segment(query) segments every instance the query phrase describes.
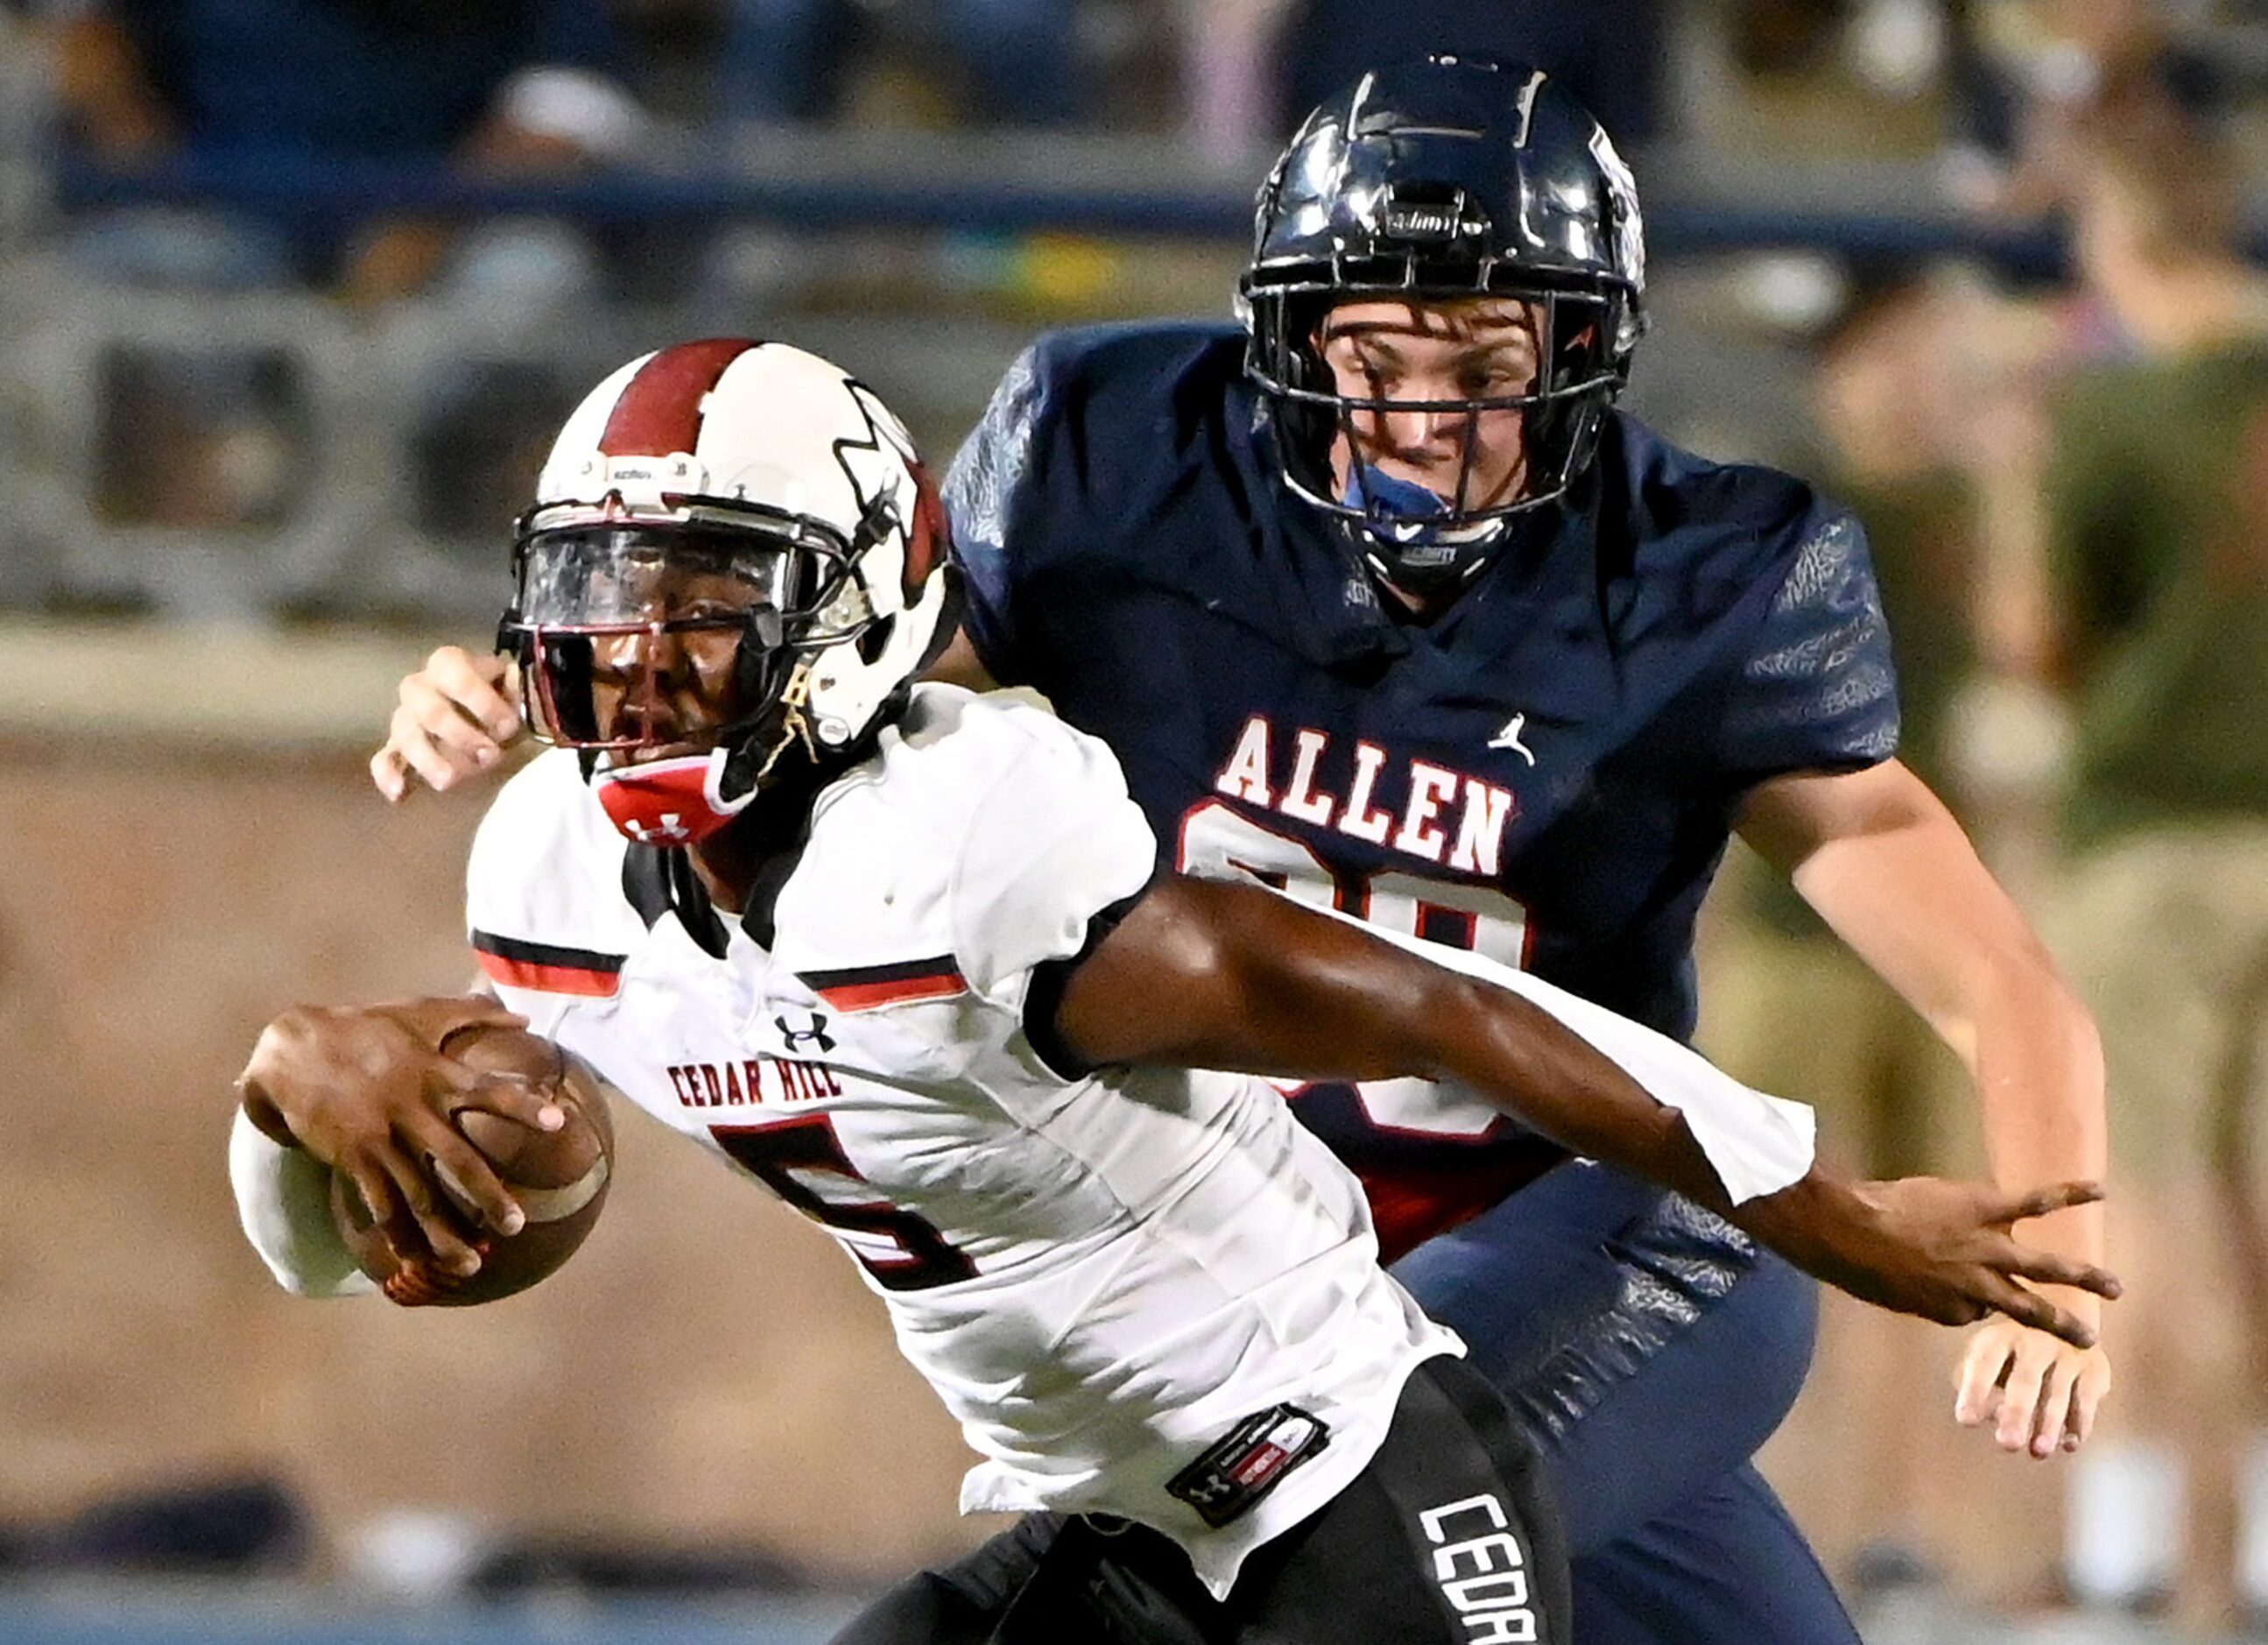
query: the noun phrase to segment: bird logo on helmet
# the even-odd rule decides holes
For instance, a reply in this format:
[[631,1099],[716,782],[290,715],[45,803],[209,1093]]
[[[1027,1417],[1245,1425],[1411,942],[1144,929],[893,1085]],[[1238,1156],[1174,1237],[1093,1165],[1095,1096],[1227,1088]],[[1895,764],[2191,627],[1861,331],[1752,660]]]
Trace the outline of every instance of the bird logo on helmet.
[[674,845],[697,839],[730,822],[779,771],[846,764],[902,709],[913,679],[952,636],[956,582],[942,505],[902,424],[867,387],[826,360],[779,343],[712,338],[646,353],[608,375],[567,419],[514,534],[514,598],[499,627],[499,646],[519,658],[538,736],[577,750],[615,825],[632,838]]
[[[1550,76],[1530,67],[1440,55],[1373,73],[1309,114],[1258,195],[1252,259],[1239,285],[1239,309],[1248,328],[1247,371],[1262,393],[1285,482],[1296,494],[1339,520],[1377,574],[1415,594],[1454,590],[1476,574],[1504,542],[1510,521],[1565,498],[1587,468],[1605,413],[1627,381],[1631,355],[1645,328],[1643,229],[1632,174],[1596,120]],[[1486,297],[1511,299],[1534,317],[1535,376],[1520,393],[1447,400],[1367,397],[1343,392],[1322,358],[1319,332],[1331,309],[1351,299],[1390,299],[1430,305]],[[1358,415],[1424,412],[1462,417],[1469,437],[1484,413],[1520,412],[1526,467],[1515,495],[1476,498],[1469,437],[1457,481],[1446,493],[1356,463],[1343,474],[1332,456],[1354,446]]]

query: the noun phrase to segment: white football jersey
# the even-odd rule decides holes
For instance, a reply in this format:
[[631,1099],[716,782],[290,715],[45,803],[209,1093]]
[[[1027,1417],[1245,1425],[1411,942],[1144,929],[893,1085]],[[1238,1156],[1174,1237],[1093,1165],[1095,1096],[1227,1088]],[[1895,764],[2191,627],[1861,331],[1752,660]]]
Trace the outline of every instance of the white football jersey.
[[[618,835],[564,750],[542,755],[506,785],[482,825],[471,856],[468,907],[475,946],[501,998],[663,1122],[759,1179],[832,1231],[889,1309],[901,1350],[937,1391],[982,1458],[964,1481],[963,1510],[1100,1510],[1152,1525],[1182,1544],[1208,1587],[1224,1595],[1248,1552],[1316,1510],[1365,1466],[1384,1437],[1404,1379],[1423,1358],[1462,1348],[1381,1271],[1361,1188],[1262,1080],[1211,1073],[1113,1069],[1069,1078],[1048,1066],[1026,1035],[1022,1012],[1035,966],[1079,953],[1094,916],[1139,893],[1155,872],[1155,842],[1105,746],[1031,707],[925,685],[873,758],[821,793],[800,856],[750,919],[715,915],[699,897],[667,889],[665,858]],[[1273,1479],[1234,1518],[1201,1509]]]

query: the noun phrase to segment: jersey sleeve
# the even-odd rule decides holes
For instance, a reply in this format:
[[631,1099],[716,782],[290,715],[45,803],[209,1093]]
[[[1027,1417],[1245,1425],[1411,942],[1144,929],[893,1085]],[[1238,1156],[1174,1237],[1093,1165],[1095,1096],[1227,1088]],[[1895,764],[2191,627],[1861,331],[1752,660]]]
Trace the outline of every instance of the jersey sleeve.
[[1078,954],[1086,943],[1091,920],[1142,891],[1156,872],[1157,846],[1147,822],[1128,793],[1120,767],[1104,744],[1034,710],[1026,710],[1039,731],[977,805],[956,867],[952,911],[956,957],[971,988],[993,999],[1019,1002],[1033,967]]
[[1028,513],[1040,431],[1047,408],[1041,343],[1034,343],[1016,358],[999,381],[983,417],[957,453],[946,478],[943,495],[965,584],[963,625],[988,673],[1004,686],[1027,683],[1029,672],[1020,653],[1015,597],[1024,544],[1019,519]]
[[[1678,1112],[1734,1205],[1789,1187],[1809,1173],[1815,1160],[1816,1117],[1808,1105],[1758,1092],[1723,1073],[1690,1046],[1524,971],[1507,967],[1484,955],[1366,925],[1364,929],[1439,966],[1463,972],[1522,997],[1553,1017],[1624,1072],[1658,1103]],[[1333,910],[1333,918],[1352,919]]]
[[304,1150],[282,1146],[260,1131],[239,1108],[236,1114],[229,1146],[229,1175],[241,1223],[247,1239],[281,1287],[297,1295],[320,1297],[373,1294],[378,1287],[357,1269],[330,1213],[328,1171]]
[[1743,785],[1795,771],[1855,771],[1895,754],[1900,732],[1896,681],[1885,616],[1864,530],[1848,511],[1815,504],[1799,525],[1800,538],[1787,571],[1739,659],[1722,727],[1721,763]]

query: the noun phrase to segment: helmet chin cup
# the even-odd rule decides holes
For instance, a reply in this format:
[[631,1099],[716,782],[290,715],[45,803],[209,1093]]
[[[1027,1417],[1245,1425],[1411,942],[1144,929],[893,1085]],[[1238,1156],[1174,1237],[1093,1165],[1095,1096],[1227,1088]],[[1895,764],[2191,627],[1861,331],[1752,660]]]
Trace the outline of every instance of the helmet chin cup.
[[733,750],[720,747],[708,752],[598,769],[591,777],[593,789],[618,831],[635,842],[662,847],[683,846],[710,837],[734,820],[758,792],[753,784],[736,799],[725,800],[722,788]]
[[1342,500],[1360,513],[1360,519],[1344,521],[1373,568],[1388,580],[1416,594],[1447,592],[1467,582],[1507,532],[1505,516],[1472,518],[1459,515],[1452,501],[1420,483],[1397,478],[1366,462],[1355,463]]

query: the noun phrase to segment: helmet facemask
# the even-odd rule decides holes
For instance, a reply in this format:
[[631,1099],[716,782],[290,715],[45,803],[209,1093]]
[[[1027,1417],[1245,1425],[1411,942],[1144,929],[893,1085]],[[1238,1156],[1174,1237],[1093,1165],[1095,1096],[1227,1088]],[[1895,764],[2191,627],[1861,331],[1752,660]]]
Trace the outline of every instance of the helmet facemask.
[[[1352,269],[1342,279],[1252,291],[1248,370],[1271,403],[1270,426],[1285,479],[1295,494],[1340,521],[1378,575],[1409,592],[1424,594],[1454,592],[1476,574],[1505,537],[1511,521],[1563,498],[1587,466],[1602,417],[1624,381],[1607,342],[1617,324],[1612,298],[1596,291],[1537,286],[1495,287],[1470,276],[1462,288],[1419,282],[1425,271],[1413,264],[1392,284],[1358,279]],[[1538,363],[1534,379],[1518,393],[1484,397],[1415,400],[1342,393],[1318,341],[1330,311],[1340,303],[1388,299],[1433,303],[1482,294],[1523,303],[1533,320]],[[1382,472],[1366,461],[1359,420],[1416,412],[1462,417],[1458,469],[1453,484],[1441,491]],[[1482,418],[1518,414],[1521,462],[1511,496],[1484,496]],[[1343,483],[1335,456],[1344,452],[1349,474]]]
[[746,803],[791,747],[818,755],[804,710],[813,659],[833,646],[858,641],[873,622],[853,548],[828,523],[735,499],[676,498],[665,518],[642,518],[614,505],[567,505],[535,511],[522,521],[515,552],[516,598],[499,631],[499,647],[516,654],[529,686],[531,729],[542,740],[581,751],[600,771],[626,772],[673,756],[703,763],[710,804],[727,816]]
[[911,680],[951,637],[954,586],[944,510],[902,424],[867,387],[828,361],[784,343],[713,337],[654,350],[617,368],[582,400],[556,440],[514,542],[515,600],[499,631],[499,646],[519,660],[537,734],[576,750],[615,825],[636,839],[679,845],[725,825],[762,790],[806,786],[864,756],[910,701]]
[[[1310,113],[1263,186],[1256,207],[1253,254],[1238,289],[1248,331],[1247,371],[1264,398],[1287,486],[1337,521],[1378,575],[1403,590],[1433,595],[1462,588],[1514,535],[1515,523],[1565,498],[1581,479],[1644,327],[1644,236],[1634,181],[1604,129],[1554,78],[1528,66],[1443,55],[1375,70]],[[1521,304],[1534,320],[1537,368],[1523,392],[1482,399],[1395,402],[1341,394],[1315,343],[1318,328],[1336,305],[1359,300],[1432,305],[1485,299]],[[1357,418],[1428,410],[1465,417],[1464,472],[1445,485],[1344,485],[1331,462],[1335,446],[1352,441]],[[1504,495],[1475,495],[1501,483],[1501,465],[1492,454],[1486,476],[1472,472],[1483,418],[1517,414],[1525,470]]]

